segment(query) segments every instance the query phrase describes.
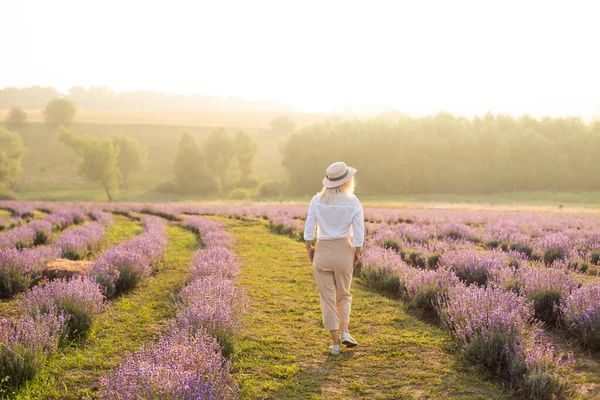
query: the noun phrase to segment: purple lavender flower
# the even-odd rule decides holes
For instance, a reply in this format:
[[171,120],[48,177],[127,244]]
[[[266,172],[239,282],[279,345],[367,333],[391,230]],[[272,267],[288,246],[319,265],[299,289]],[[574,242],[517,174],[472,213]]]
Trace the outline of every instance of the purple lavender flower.
[[576,289],[568,296],[562,299],[560,305],[560,310],[564,324],[564,328],[572,335],[577,338],[585,345],[595,350],[600,349],[600,283],[596,283]]
[[65,339],[81,339],[87,335],[96,314],[102,311],[104,298],[99,285],[84,277],[69,280],[59,279],[42,286],[33,287],[20,302],[21,308],[35,320],[45,315],[65,316]]
[[203,217],[189,217],[186,222],[186,226],[199,236],[202,243],[206,248],[217,247],[230,247],[233,243],[233,238],[225,232],[222,224]]
[[144,225],[146,229],[142,234],[124,243],[114,246],[103,253],[92,265],[90,271],[90,277],[104,288],[106,296],[110,298],[116,294],[134,288],[146,276],[150,275],[153,266],[157,266],[164,257],[167,245],[166,230],[166,224],[158,218],[146,218]]
[[60,257],[60,251],[57,247],[53,246],[18,250],[14,248],[0,250],[0,298],[9,298],[18,293],[26,290],[41,278],[41,271],[48,260]]
[[63,233],[56,244],[61,248],[63,257],[72,260],[79,260],[87,258],[91,254],[100,248],[105,236],[105,231],[104,226],[98,223],[90,223]]
[[65,317],[61,315],[44,315],[35,319],[25,316],[13,321],[5,319],[0,320],[0,369],[2,376],[0,383],[0,393],[7,389],[18,387],[28,380],[32,379],[45,364],[48,357],[57,351],[60,343],[60,338],[64,336],[63,327],[65,323]]
[[222,247],[211,247],[203,251],[196,252],[193,256],[192,263],[190,267],[193,279],[210,275],[215,276],[220,276],[225,278],[234,279],[240,267],[240,263],[236,255],[226,248]]
[[230,362],[223,358],[216,340],[202,331],[193,337],[184,332],[179,332],[163,337],[155,344],[144,347],[139,351],[128,356],[125,360],[112,374],[101,378],[100,398],[107,400],[117,399],[126,400],[149,399],[162,399],[195,400],[199,399],[214,400],[234,399],[238,389],[229,373]]

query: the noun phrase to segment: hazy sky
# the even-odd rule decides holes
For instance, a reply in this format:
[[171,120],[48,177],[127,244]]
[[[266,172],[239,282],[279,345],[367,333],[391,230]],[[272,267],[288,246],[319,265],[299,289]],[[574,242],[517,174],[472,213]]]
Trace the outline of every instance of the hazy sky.
[[429,113],[442,109],[459,114],[494,112],[587,116],[600,112],[600,1],[477,0],[403,1],[271,1],[249,0],[176,1],[0,0],[1,37],[0,87],[42,85],[64,90],[71,86],[108,86],[118,91],[138,89],[276,100],[305,111],[330,112],[349,104],[371,104],[418,114]]

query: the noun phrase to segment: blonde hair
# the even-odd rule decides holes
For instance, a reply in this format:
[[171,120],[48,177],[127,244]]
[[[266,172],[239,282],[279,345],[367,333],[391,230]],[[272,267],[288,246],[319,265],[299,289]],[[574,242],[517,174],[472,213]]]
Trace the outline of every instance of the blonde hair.
[[339,186],[332,188],[323,187],[323,188],[319,194],[321,201],[325,204],[335,204],[342,195],[348,196],[354,194],[355,186],[355,181],[353,176],[352,178],[343,184]]

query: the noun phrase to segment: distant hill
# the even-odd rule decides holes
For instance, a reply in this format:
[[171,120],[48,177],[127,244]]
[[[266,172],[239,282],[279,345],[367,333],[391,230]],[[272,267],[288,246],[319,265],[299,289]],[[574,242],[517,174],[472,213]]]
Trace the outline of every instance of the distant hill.
[[125,110],[206,110],[244,112],[295,112],[295,108],[279,103],[266,100],[249,100],[237,97],[228,97],[166,93],[147,90],[118,92],[106,87],[96,87],[86,88],[75,86],[71,87],[67,93],[59,93],[55,88],[49,87],[32,86],[24,88],[5,88],[0,91],[0,109],[9,108],[16,106],[27,108],[43,108],[47,102],[56,97],[67,97],[73,100],[78,108]]

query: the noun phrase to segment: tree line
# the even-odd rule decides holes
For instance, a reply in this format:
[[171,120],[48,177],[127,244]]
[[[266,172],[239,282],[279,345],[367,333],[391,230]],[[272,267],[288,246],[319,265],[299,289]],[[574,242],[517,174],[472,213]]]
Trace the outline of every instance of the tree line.
[[252,101],[237,97],[229,97],[171,94],[145,90],[118,92],[106,87],[95,87],[85,88],[78,86],[72,86],[64,96],[52,87],[33,86],[24,88],[14,88],[8,87],[0,90],[0,109],[8,109],[14,106],[18,106],[26,108],[42,108],[50,101],[59,97],[66,97],[75,103],[79,108],[98,109],[133,109],[156,110],[207,110],[253,112],[293,112],[292,108],[276,102],[262,100],[258,101]]
[[361,193],[388,195],[435,193],[455,193],[470,194],[536,190],[553,191],[587,191],[600,190],[600,165],[597,161],[600,153],[600,123],[585,124],[578,118],[549,118],[535,119],[528,116],[516,118],[506,115],[489,114],[471,119],[441,113],[434,116],[419,118],[400,118],[392,120],[380,118],[364,121],[330,122],[305,128],[291,135],[282,147],[283,163],[289,178],[289,192],[297,194],[306,194],[315,192],[327,166],[334,161],[343,160],[359,169],[357,183]]
[[[189,133],[182,133],[179,140],[177,153],[172,164],[173,179],[157,186],[156,191],[201,196],[223,195],[234,189],[251,189],[257,187],[259,183],[254,177],[257,144],[250,134],[240,130],[234,135],[223,129],[215,129],[199,147]],[[51,131],[58,130],[60,141],[75,152],[79,163],[79,173],[85,178],[101,187],[111,202],[120,189],[129,187],[138,172],[143,168],[147,161],[147,149],[131,136],[124,134],[114,134],[103,138],[86,134],[78,134],[69,129],[76,114],[76,107],[72,101],[62,98],[49,101],[44,110],[46,124]],[[26,111],[18,107],[12,107],[5,123],[7,128],[0,128],[0,192],[17,191],[22,173],[22,156],[27,151],[19,131],[28,124]],[[283,125],[280,120],[275,126]]]

